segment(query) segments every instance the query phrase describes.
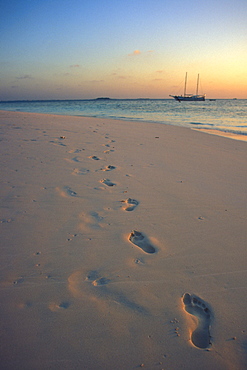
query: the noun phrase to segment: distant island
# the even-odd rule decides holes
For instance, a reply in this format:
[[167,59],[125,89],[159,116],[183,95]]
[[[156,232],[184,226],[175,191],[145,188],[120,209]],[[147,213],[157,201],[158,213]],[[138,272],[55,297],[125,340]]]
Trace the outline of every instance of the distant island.
[[100,97],[96,98],[96,100],[110,100],[110,98],[108,97]]

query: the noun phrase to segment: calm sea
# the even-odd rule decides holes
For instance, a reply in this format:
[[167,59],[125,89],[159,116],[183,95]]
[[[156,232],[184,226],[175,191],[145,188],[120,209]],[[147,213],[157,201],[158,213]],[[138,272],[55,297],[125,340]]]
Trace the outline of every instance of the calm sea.
[[219,99],[212,101],[208,99],[204,102],[178,102],[172,99],[105,99],[97,99],[93,100],[81,100],[37,101],[20,101],[0,102],[0,110],[43,113],[60,114],[58,115],[83,116],[126,120],[143,121],[153,123],[153,122],[188,127],[208,129],[240,135],[247,135],[247,99],[229,99],[227,100]]

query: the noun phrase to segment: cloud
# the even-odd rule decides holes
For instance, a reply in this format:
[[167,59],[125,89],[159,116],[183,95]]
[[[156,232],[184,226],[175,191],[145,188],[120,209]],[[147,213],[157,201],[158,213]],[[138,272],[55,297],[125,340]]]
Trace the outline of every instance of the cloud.
[[15,78],[19,80],[24,79],[32,79],[34,78],[30,75],[27,74],[19,77],[17,77]]
[[82,67],[78,64],[74,64],[76,65],[70,65],[70,68],[78,68]]
[[135,51],[127,55],[130,56],[137,56],[141,54],[141,51],[139,50],[135,50]]
[[136,50],[131,53],[127,55],[130,56],[138,56],[142,54],[143,55],[151,54],[154,53],[154,50],[150,50],[143,52],[141,52],[141,51],[137,49],[138,50]]
[[131,78],[131,76],[125,75],[119,75],[119,74],[114,72],[114,73],[111,74],[112,77],[113,75],[115,79],[122,79],[122,80]]

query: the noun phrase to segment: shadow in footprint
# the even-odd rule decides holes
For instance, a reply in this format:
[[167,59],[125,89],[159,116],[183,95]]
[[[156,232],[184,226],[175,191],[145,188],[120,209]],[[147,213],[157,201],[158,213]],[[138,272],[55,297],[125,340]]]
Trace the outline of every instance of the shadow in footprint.
[[77,195],[78,194],[69,187],[68,186],[64,187],[64,188],[69,196],[71,196],[76,197]]
[[71,160],[75,162],[80,162],[81,161],[79,157],[77,156],[71,159]]
[[50,143],[54,143],[53,144],[62,146],[66,147],[67,146],[63,143],[57,140],[51,140]]
[[98,271],[96,270],[93,270],[89,271],[89,272],[87,276],[86,275],[86,280],[92,281],[98,279],[99,277]]
[[89,173],[90,171],[91,170],[84,168],[80,168],[82,169],[75,168],[72,173],[74,175],[84,175]]
[[112,165],[109,165],[105,168],[101,170],[106,171],[111,171],[115,169],[116,169],[116,167]]
[[89,272],[86,278],[86,280],[91,282],[93,286],[99,286],[106,285],[112,280],[100,276],[97,270],[93,270]]
[[104,277],[101,277],[97,279],[93,281],[92,280],[92,285],[97,286],[107,285],[110,281],[111,280]]
[[140,248],[145,252],[151,254],[155,253],[156,251],[156,250],[150,243],[147,237],[142,234],[141,232],[135,230],[133,231],[132,231],[129,237],[129,241]]
[[137,207],[139,203],[138,201],[134,199],[129,198],[126,200],[124,200],[120,202],[126,203],[126,207],[123,209],[126,211],[132,211]]
[[189,293],[185,293],[182,298],[184,305],[185,310],[190,314],[196,316],[198,320],[198,324],[197,328],[193,331],[191,336],[191,340],[194,345],[199,348],[204,349],[208,348],[211,343],[210,339],[210,335],[209,328],[211,323],[212,317],[212,313],[207,304],[198,297],[194,295],[190,295]]
[[110,180],[108,179],[103,179],[99,181],[107,186],[111,187],[117,185]]
[[92,156],[88,157],[92,159],[95,160],[100,160],[100,158],[94,155]]
[[62,302],[57,306],[60,308],[64,309],[68,309],[70,305],[70,303],[68,302],[64,302],[66,301]]

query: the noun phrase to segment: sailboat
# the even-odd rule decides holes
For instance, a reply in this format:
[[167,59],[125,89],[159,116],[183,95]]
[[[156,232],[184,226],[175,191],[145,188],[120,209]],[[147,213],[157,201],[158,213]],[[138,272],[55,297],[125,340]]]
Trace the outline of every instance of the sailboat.
[[185,77],[184,95],[168,95],[180,102],[183,101],[205,101],[205,99],[206,95],[198,95],[199,81],[199,75],[198,73],[197,83],[196,94],[188,94],[186,93],[187,81],[187,71]]

